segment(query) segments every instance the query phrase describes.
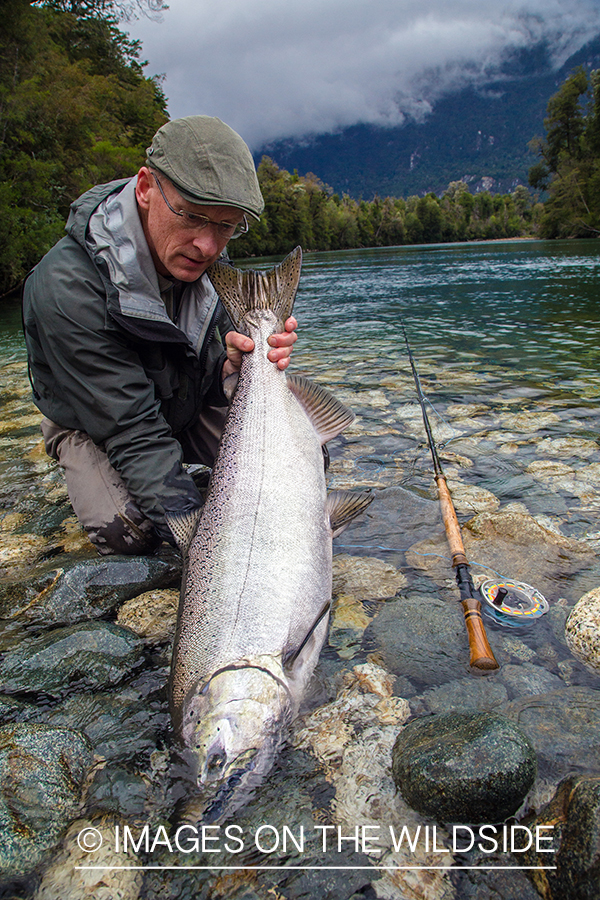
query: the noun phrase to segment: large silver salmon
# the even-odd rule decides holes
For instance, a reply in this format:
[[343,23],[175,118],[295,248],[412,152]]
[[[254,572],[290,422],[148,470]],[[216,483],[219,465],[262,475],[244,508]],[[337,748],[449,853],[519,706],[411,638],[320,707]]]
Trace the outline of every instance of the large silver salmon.
[[213,797],[203,819],[220,821],[244,803],[260,779],[270,770],[287,725],[295,716],[327,633],[332,579],[332,537],[369,504],[371,497],[363,493],[326,492],[322,445],[354,420],[353,414],[321,387],[302,378],[288,377],[267,359],[269,335],[280,331],[291,312],[300,275],[301,252],[299,247],[276,268],[268,272],[241,271],[217,262],[208,273],[237,330],[249,335],[255,342],[255,351],[245,354],[211,479],[205,506],[197,516],[168,520],[184,555],[185,565],[171,673],[171,715],[176,732],[195,760],[198,787],[213,786]]

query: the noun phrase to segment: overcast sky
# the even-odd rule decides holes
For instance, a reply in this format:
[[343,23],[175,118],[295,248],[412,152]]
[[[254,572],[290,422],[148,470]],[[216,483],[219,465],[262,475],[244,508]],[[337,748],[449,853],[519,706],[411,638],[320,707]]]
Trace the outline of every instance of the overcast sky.
[[131,36],[142,40],[148,75],[164,73],[170,117],[201,113],[219,116],[243,136],[254,151],[273,139],[327,132],[357,123],[399,124],[407,117],[425,117],[439,95],[462,85],[483,82],[512,48],[523,48],[547,38],[557,66],[600,31],[600,0],[355,0],[172,0],[160,23],[142,19],[124,26]]

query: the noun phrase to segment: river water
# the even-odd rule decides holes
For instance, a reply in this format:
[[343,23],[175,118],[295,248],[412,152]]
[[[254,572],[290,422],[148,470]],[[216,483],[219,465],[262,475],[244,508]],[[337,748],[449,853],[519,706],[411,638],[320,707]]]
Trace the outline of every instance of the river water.
[[[570,656],[559,631],[569,610],[584,593],[600,585],[600,457],[599,242],[509,241],[483,244],[446,245],[306,254],[295,311],[300,328],[291,371],[317,379],[356,412],[356,422],[331,444],[330,488],[371,488],[375,498],[367,514],[334,542],[336,555],[366,560],[372,583],[335,623],[302,729],[285,752],[265,793],[239,821],[248,828],[264,822],[347,824],[353,817],[340,811],[348,736],[329,754],[310,733],[312,711],[341,697],[340,687],[356,664],[374,664],[397,675],[393,698],[420,698],[412,710],[433,711],[433,706],[418,706],[426,692],[450,682],[441,666],[436,681],[419,680],[419,673],[390,664],[390,649],[372,627],[383,598],[397,590],[378,591],[377,580],[397,576],[399,594],[456,600],[422,420],[401,327],[404,323],[428,402],[430,420],[461,523],[510,512],[531,530],[503,535],[499,552],[474,539],[467,549],[475,578],[514,578],[533,584],[549,600],[550,614],[521,628],[487,619],[489,637],[501,662],[532,664],[567,686],[599,690],[600,679]],[[39,446],[38,415],[29,398],[18,309],[8,305],[0,310],[0,353],[2,357],[0,432],[1,509],[0,560],[7,580],[23,577],[57,549],[57,534],[74,529],[59,472],[45,460]],[[378,859],[362,853],[353,860],[343,857],[348,871],[318,868],[325,858],[311,857],[311,871],[193,872],[184,887],[166,872],[149,872],[128,897],[333,897],[368,896],[424,898],[463,896],[448,880],[427,888],[419,881],[380,880],[373,889],[365,872]],[[364,721],[354,734],[389,728],[396,721],[392,718]],[[156,665],[157,696],[164,698],[165,654]],[[164,722],[155,735],[155,749],[169,748],[170,734]],[[556,535],[558,550],[546,553],[541,535]],[[508,701],[519,701],[523,692],[514,684],[503,692]],[[147,747],[126,764],[143,770]],[[356,824],[360,822],[360,779],[352,783],[357,798]],[[32,896],[32,882],[23,882],[16,896]],[[256,854],[243,860],[246,867],[266,862]],[[600,763],[595,756],[585,771],[600,773]],[[288,817],[274,810],[278,800],[286,803]],[[537,787],[541,804],[550,776]],[[463,673],[468,677],[466,644]],[[296,866],[309,859],[296,854]],[[339,857],[324,860],[333,868]]]
[[[418,494],[432,493],[432,469],[401,326],[404,322],[424,390],[436,439],[444,450],[461,454],[461,446],[472,465],[460,467],[445,462],[446,475],[491,492],[501,503],[524,502],[531,514],[552,517],[565,535],[589,537],[599,534],[598,497],[572,486],[575,495],[558,489],[550,469],[531,467],[535,461],[554,460],[576,470],[600,460],[599,447],[593,446],[600,432],[600,349],[598,345],[599,245],[595,242],[513,242],[447,245],[312,255],[305,262],[296,311],[302,327],[293,365],[331,386],[335,393],[352,392],[352,407],[362,420],[361,434],[372,432],[354,467],[375,488],[397,483]],[[462,506],[462,521],[469,512],[467,498]],[[397,536],[404,535],[399,515]]]

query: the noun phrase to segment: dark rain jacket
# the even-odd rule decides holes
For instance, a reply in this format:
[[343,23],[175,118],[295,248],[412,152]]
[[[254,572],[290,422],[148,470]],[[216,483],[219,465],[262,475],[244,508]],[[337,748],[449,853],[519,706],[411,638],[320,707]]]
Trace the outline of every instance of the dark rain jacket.
[[[143,512],[154,522],[163,538],[170,536],[164,521],[164,511],[179,512],[199,507],[202,500],[190,476],[182,468],[182,450],[176,436],[194,423],[204,405],[226,406],[220,374],[226,354],[220,338],[232,327],[207,276],[191,284],[180,284],[178,323],[185,322],[185,332],[170,319],[160,295],[158,280],[135,206],[135,179],[96,186],[73,203],[66,229],[68,234],[40,261],[25,283],[23,319],[35,403],[44,415],[60,426],[85,431],[105,452]],[[90,242],[89,222],[93,214],[95,244]]]

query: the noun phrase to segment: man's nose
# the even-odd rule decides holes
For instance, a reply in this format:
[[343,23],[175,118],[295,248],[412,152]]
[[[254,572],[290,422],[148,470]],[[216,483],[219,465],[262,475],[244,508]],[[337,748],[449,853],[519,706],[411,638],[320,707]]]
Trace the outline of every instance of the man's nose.
[[209,224],[196,234],[193,241],[194,246],[201,251],[204,257],[210,257],[221,252],[223,248],[222,244],[222,240],[219,240],[215,226],[211,224]]

